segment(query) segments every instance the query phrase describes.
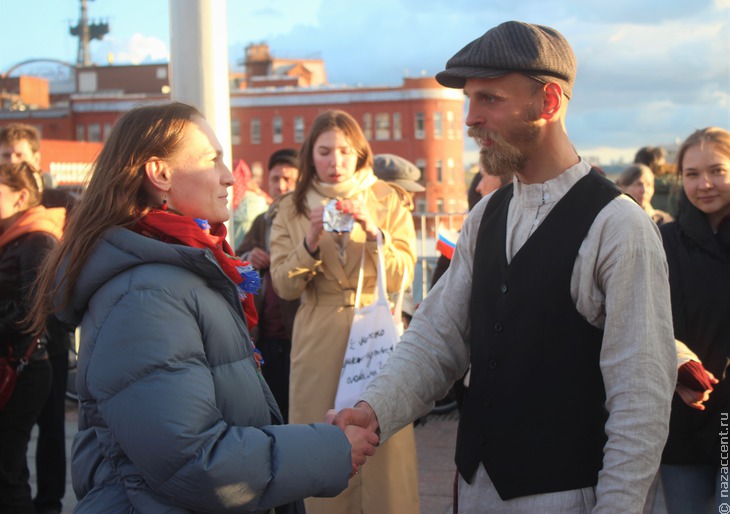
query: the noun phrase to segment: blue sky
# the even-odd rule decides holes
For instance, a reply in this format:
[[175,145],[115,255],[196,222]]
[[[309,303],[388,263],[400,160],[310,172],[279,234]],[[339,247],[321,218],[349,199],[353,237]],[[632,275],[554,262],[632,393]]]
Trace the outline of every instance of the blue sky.
[[[263,2],[227,0],[226,7],[231,67],[242,59],[245,46],[252,42],[267,42],[277,57],[317,57],[325,59],[329,81],[334,84],[399,85],[403,76],[434,75],[457,50],[497,24],[512,19],[548,25],[560,30],[572,44],[578,60],[578,74],[567,118],[568,133],[581,154],[588,156],[600,155],[605,164],[618,157],[630,158],[641,145],[671,145],[696,129],[711,125],[730,127],[730,0],[490,0],[370,0],[366,2],[343,2],[339,0],[270,0]],[[74,62],[78,41],[68,34],[68,27],[79,19],[79,0],[0,0],[0,72],[5,72],[14,64],[32,58],[51,58]],[[104,65],[112,52],[116,63],[167,61],[169,54],[169,0],[89,0],[89,17],[108,20],[112,30],[103,41],[91,42],[92,61]]]

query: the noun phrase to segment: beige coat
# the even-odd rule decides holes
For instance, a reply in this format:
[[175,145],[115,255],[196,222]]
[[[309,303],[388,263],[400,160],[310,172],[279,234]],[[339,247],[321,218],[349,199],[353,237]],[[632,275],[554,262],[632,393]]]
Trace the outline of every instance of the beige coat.
[[[270,272],[276,292],[283,299],[301,298],[302,303],[295,318],[291,355],[290,401],[290,423],[322,422],[327,411],[333,407],[353,313],[353,306],[363,243],[366,249],[362,304],[372,303],[375,285],[377,243],[365,241],[365,233],[357,222],[350,234],[338,235],[324,231],[320,246],[319,260],[312,257],[304,246],[304,240],[310,226],[309,217],[296,214],[292,197],[283,197],[272,228]],[[419,512],[416,448],[412,424],[380,447],[351,482],[347,490],[334,499],[307,499],[308,513],[404,514]],[[415,232],[412,217],[394,190],[384,182],[378,181],[366,191],[364,200],[383,233],[387,287],[389,291],[399,291],[404,272],[412,278],[415,261]],[[327,201],[310,190],[308,205]]]

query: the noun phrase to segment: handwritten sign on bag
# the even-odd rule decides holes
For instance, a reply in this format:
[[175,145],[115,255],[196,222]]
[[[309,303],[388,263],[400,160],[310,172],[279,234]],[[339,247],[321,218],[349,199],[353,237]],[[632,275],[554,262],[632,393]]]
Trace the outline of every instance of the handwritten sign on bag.
[[[361,397],[367,386],[383,368],[400,337],[402,331],[398,331],[388,303],[385,282],[382,237],[379,231],[377,240],[378,248],[377,272],[378,274],[376,282],[377,299],[373,304],[361,308],[360,303],[363,281],[363,270],[365,255],[364,246],[361,260],[353,320],[350,331],[334,406],[336,410],[353,406]],[[396,305],[396,316],[400,318],[403,290],[407,281],[404,275],[399,299]]]
[[335,402],[335,409],[339,410],[346,407],[351,407],[358,401],[368,384],[383,368],[389,355],[393,352],[395,345],[399,339],[393,318],[387,301],[378,301],[372,305],[356,310],[350,332]]

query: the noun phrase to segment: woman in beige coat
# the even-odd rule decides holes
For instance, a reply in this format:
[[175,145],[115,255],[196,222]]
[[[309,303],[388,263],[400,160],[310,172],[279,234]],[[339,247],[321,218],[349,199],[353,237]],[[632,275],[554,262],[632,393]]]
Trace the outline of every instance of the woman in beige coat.
[[[316,118],[300,152],[301,169],[295,192],[282,198],[271,234],[271,274],[274,287],[280,297],[289,300],[301,297],[301,305],[295,317],[291,356],[290,399],[290,423],[308,423],[322,421],[328,409],[333,408],[351,323],[363,245],[366,253],[362,305],[373,302],[377,271],[377,233],[382,232],[387,287],[389,291],[399,291],[404,273],[411,279],[415,262],[415,233],[412,217],[392,188],[375,177],[372,170],[372,151],[356,121],[344,111],[326,111]],[[385,514],[419,513],[416,451],[413,428],[409,426],[380,447],[358,474],[351,479],[349,488],[334,499],[308,499],[306,505],[309,513]],[[328,232],[323,229],[323,207],[333,199],[339,200],[340,209],[353,215],[355,222],[350,232]]]

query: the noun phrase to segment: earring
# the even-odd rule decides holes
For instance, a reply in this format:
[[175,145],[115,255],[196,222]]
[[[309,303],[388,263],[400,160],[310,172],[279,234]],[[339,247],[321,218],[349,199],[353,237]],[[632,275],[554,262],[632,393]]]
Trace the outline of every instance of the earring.
[[163,195],[162,205],[161,209],[164,213],[165,212],[168,210],[167,197],[166,199],[167,192],[164,192]]

